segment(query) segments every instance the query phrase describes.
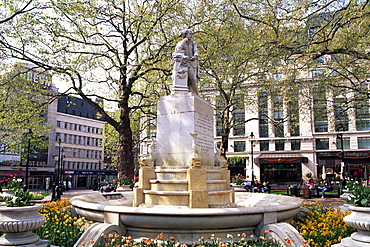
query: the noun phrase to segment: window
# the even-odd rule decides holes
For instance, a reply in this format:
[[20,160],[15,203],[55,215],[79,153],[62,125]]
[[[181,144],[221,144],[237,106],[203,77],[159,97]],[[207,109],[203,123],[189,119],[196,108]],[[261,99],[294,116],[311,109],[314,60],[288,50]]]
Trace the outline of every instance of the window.
[[314,120],[315,132],[326,132],[328,131],[327,110],[327,102],[326,95],[325,91],[318,87],[315,87],[313,91],[313,100],[314,116]]
[[316,149],[319,150],[328,150],[329,148],[329,138],[319,138],[317,139],[316,140]]
[[284,124],[282,123],[279,123],[275,124],[274,128],[275,130],[275,137],[284,137]]
[[289,121],[290,121],[289,125],[289,129],[291,136],[299,136],[300,134],[299,121],[300,117],[299,108],[299,102],[298,98],[300,97],[300,92],[296,90],[294,90],[289,94],[289,98],[287,101],[287,105],[289,117]]
[[[356,93],[355,95],[356,103],[356,128],[358,131],[365,130],[370,130],[370,104],[368,99],[363,97],[360,93]],[[362,89],[360,86],[359,91],[362,91],[366,92],[368,91],[368,87],[364,85]]]
[[221,136],[221,132],[222,124],[221,119],[216,119],[216,136]]
[[234,144],[234,152],[244,152],[246,148],[246,142],[244,141],[235,141]]
[[291,150],[301,150],[301,140],[291,140]]
[[356,119],[356,129],[359,131],[370,130],[370,119]]
[[61,128],[59,127],[61,127],[61,122],[59,121],[57,121],[57,127]]
[[259,120],[259,129],[260,137],[268,137],[268,121],[267,123],[268,115],[268,95],[264,93],[263,94],[259,94],[258,101],[258,110]]
[[259,123],[259,129],[260,137],[268,137],[268,125],[267,121],[264,120],[260,120]]
[[242,112],[237,112],[233,113],[234,117],[234,123],[236,124],[238,124],[233,127],[233,135],[236,136],[240,136],[245,135],[245,125],[244,123],[245,119],[245,115],[244,111]]
[[285,149],[285,141],[283,140],[276,140],[275,143],[275,151],[280,151]]
[[300,130],[299,121],[291,121],[290,124],[290,130],[291,136],[299,136],[300,134]]
[[350,139],[348,138],[343,138],[343,148],[342,147],[341,143],[341,139],[339,138],[337,138],[336,143],[336,147],[337,149],[350,149]]
[[358,149],[369,149],[370,147],[370,138],[366,137],[359,137],[358,140]]
[[315,121],[315,132],[328,132],[328,121],[326,120],[322,121]]
[[334,103],[333,102],[335,118],[336,119],[335,124],[336,131],[348,131],[348,109],[349,101],[347,98],[347,92],[345,88],[338,87],[334,87],[333,89]]
[[260,141],[260,151],[269,151],[269,141]]
[[64,128],[68,129],[68,123],[66,121],[64,124]]

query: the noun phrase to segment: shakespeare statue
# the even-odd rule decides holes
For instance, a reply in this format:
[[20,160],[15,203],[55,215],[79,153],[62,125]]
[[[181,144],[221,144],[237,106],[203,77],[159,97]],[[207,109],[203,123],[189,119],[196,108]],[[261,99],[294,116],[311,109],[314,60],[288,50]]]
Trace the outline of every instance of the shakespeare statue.
[[193,40],[191,40],[193,32],[189,29],[185,29],[187,30],[183,30],[182,35],[183,39],[177,43],[173,56],[174,68],[173,73],[174,89],[175,93],[179,91],[189,91],[194,94],[198,94],[199,71],[198,52],[196,42]]

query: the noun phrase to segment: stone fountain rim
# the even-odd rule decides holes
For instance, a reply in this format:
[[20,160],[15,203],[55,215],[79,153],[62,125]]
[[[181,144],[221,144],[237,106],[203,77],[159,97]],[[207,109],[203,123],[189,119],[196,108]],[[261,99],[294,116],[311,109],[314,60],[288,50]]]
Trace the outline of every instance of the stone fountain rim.
[[[70,202],[74,207],[88,209],[88,210],[109,212],[120,213],[126,213],[137,214],[137,213],[149,215],[153,214],[160,215],[175,215],[173,216],[188,215],[190,213],[193,215],[200,215],[204,216],[221,215],[254,214],[285,211],[292,210],[300,207],[303,203],[301,199],[292,197],[289,198],[289,203],[282,205],[256,206],[247,207],[227,208],[191,208],[172,206],[165,206],[166,210],[162,207],[135,207],[123,205],[108,205],[102,204],[105,202],[98,203],[94,202],[88,202],[89,197],[96,197],[96,194],[88,194],[84,195],[76,196],[70,199]],[[277,197],[282,195],[260,194],[266,196],[273,197]]]
[[23,206],[17,207],[1,206],[0,207],[0,212],[14,211],[18,211],[22,212],[31,210],[35,210],[35,208],[41,209],[42,205],[36,204],[35,205]]
[[370,207],[366,207],[358,206],[351,205],[350,207],[349,205],[349,209],[357,212],[370,212]]

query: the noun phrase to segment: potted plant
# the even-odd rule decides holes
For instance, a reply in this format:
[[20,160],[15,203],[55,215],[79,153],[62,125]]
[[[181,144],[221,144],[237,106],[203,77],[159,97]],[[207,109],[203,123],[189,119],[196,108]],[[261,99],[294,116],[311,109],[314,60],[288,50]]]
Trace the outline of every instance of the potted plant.
[[40,240],[39,236],[32,232],[33,230],[38,228],[44,223],[46,219],[44,215],[39,214],[38,210],[41,208],[41,205],[31,205],[30,201],[32,197],[29,191],[24,189],[23,186],[22,179],[18,178],[17,175],[10,175],[7,180],[1,182],[6,182],[5,188],[10,189],[11,195],[1,197],[0,216],[0,232],[7,233],[0,237],[0,245],[25,245],[34,243]]
[[351,180],[346,182],[346,185],[342,191],[343,194],[339,197],[347,202],[342,206],[340,207],[345,211],[349,211],[349,206],[350,206],[353,204],[349,201],[351,201],[351,197],[353,196],[353,189],[358,186],[359,183],[358,182],[354,180]]
[[352,234],[351,237],[343,239],[341,242],[342,244],[347,245],[352,244],[349,246],[370,246],[370,187],[366,187],[359,183],[358,186],[351,187],[352,193],[350,201],[354,204],[348,208],[352,211],[350,215],[344,217],[344,221],[349,225],[357,229],[359,231]]
[[130,190],[132,190],[132,184],[128,178],[127,176],[122,176],[119,180],[119,187],[117,189],[118,192]]

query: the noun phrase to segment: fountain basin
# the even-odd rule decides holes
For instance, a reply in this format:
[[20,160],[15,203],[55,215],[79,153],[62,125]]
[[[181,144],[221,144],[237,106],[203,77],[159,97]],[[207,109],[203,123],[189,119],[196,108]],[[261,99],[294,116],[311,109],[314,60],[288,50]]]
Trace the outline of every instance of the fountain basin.
[[202,237],[208,238],[212,233],[216,237],[225,238],[227,233],[236,235],[242,233],[259,235],[259,229],[268,224],[272,224],[289,220],[299,212],[302,201],[298,198],[268,194],[252,193],[236,193],[235,200],[237,207],[233,208],[195,208],[191,209],[183,206],[164,206],[132,207],[132,192],[123,192],[121,193],[90,194],[73,197],[70,201],[77,213],[89,220],[97,222],[115,224],[122,230],[122,234],[136,238],[144,237],[155,238],[159,234],[163,232],[167,237],[174,237],[182,243],[190,244]]

